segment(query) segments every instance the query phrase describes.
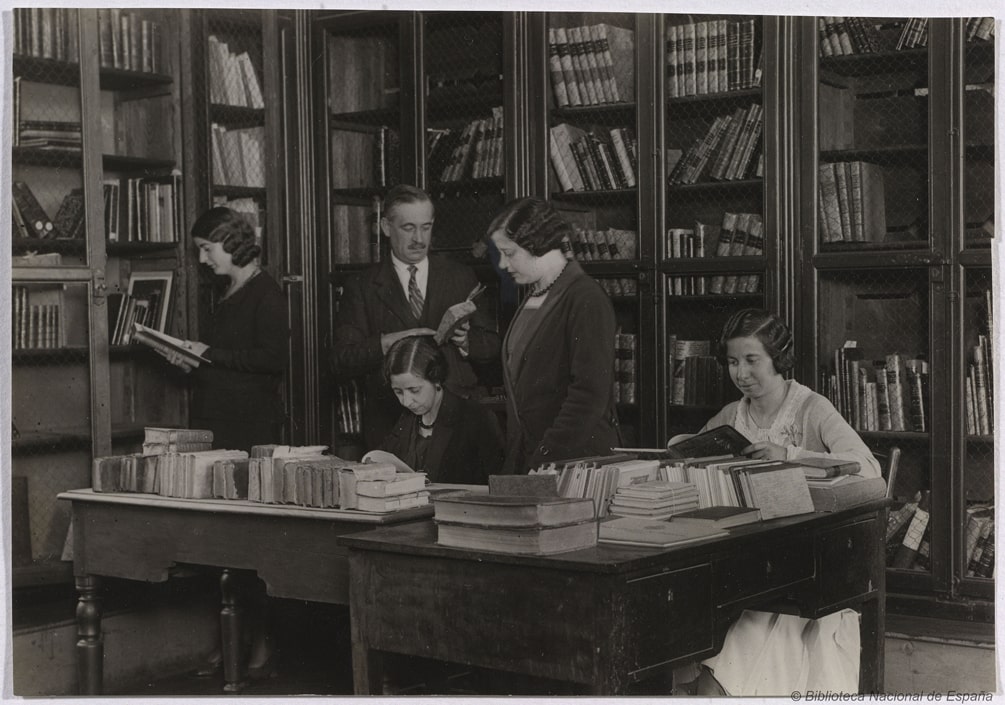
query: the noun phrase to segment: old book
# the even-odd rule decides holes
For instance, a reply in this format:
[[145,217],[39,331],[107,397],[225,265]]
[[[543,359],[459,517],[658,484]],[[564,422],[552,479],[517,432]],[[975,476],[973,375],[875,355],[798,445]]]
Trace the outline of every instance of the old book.
[[676,339],[673,348],[673,364],[671,394],[671,404],[684,404],[686,392],[685,361],[690,357],[707,356],[710,352],[710,340],[686,340]]
[[815,510],[807,481],[800,467],[791,463],[777,462],[755,467],[739,467],[737,474],[748,506],[758,507],[764,520],[811,512]]
[[415,493],[425,489],[426,473],[396,473],[393,478],[386,480],[374,480],[356,481],[356,491],[358,496],[385,498]]
[[661,548],[701,541],[728,535],[724,529],[684,523],[677,524],[674,520],[666,521],[632,517],[621,517],[600,523],[598,541],[604,543]]
[[54,226],[51,220],[36,198],[29,185],[22,181],[14,181],[12,185],[14,201],[19,212],[34,237],[46,238],[55,236]]
[[551,84],[556,105],[559,107],[567,107],[569,104],[568,93],[562,68],[561,60],[557,43],[556,32],[555,28],[548,28],[548,61]]
[[370,512],[385,513],[427,505],[429,501],[428,492],[421,491],[402,495],[387,497],[373,497],[361,495],[357,497],[357,509]]
[[211,364],[209,360],[201,355],[195,353],[190,349],[184,346],[185,341],[155,330],[139,323],[134,323],[132,339],[147,346],[166,354],[179,354],[185,362],[193,367],[198,367],[200,363]]
[[144,442],[142,447],[144,455],[157,455],[169,452],[190,452],[211,450],[212,442],[188,441],[172,441],[170,442]]
[[668,457],[681,459],[686,458],[726,455],[739,455],[742,450],[750,445],[750,441],[733,427],[727,425],[723,425],[686,439],[668,447],[666,452]]
[[[442,545],[477,550],[485,550],[517,554],[548,555],[592,547],[597,544],[597,523],[591,518],[584,521],[559,526],[537,527],[486,526],[437,522],[437,542]],[[439,498],[436,503],[437,508],[447,498]]]
[[570,497],[551,497],[483,494],[477,493],[458,493],[448,496],[438,497],[435,504],[435,520],[448,522],[490,526],[529,527],[544,527],[564,525],[593,519],[595,515],[593,499]]
[[605,63],[611,67],[613,93],[614,101],[632,103],[635,99],[635,39],[633,30],[608,24],[600,24],[595,26],[601,39],[600,49],[603,54]]
[[807,485],[809,489],[815,511],[836,511],[872,500],[884,497],[886,493],[886,484],[883,478],[869,478],[854,474],[842,476],[831,482],[807,479]]
[[828,478],[841,475],[856,474],[860,472],[860,463],[835,458],[815,457],[804,457],[794,461],[803,467],[804,475],[807,479],[816,478]]
[[438,345],[442,345],[448,341],[457,329],[477,312],[477,307],[473,300],[485,290],[485,285],[479,284],[467,295],[465,300],[451,306],[444,312],[433,339]]
[[160,427],[144,427],[144,443],[174,444],[183,443],[213,443],[213,431],[205,429],[171,428]]
[[682,523],[722,529],[760,521],[761,517],[760,510],[756,508],[746,507],[718,506],[712,506],[684,512],[676,515],[671,519],[672,523],[678,525]]

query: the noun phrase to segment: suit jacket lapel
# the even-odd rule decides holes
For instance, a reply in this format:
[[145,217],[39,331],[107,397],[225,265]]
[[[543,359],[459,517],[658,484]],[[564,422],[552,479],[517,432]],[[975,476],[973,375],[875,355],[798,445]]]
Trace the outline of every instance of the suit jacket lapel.
[[374,280],[377,296],[381,301],[401,322],[407,328],[416,327],[417,322],[412,314],[411,309],[406,299],[399,280],[391,262],[388,258],[381,264],[381,268]]

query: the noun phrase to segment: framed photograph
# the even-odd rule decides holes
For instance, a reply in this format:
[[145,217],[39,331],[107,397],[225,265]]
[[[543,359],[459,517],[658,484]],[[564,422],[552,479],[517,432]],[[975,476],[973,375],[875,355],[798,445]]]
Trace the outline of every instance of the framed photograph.
[[135,301],[147,300],[147,309],[149,313],[144,324],[160,332],[165,332],[170,306],[174,271],[147,271],[145,272],[132,272],[129,279],[128,294]]

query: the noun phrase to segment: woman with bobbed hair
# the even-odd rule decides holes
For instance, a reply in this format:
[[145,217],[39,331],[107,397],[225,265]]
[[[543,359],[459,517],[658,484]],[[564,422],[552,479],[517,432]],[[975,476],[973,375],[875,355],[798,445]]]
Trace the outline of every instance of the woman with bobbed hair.
[[[276,281],[260,268],[258,261],[261,250],[251,225],[243,216],[226,207],[215,207],[203,213],[191,227],[192,241],[198,249],[200,263],[209,267],[216,275],[228,278],[228,285],[222,297],[216,301],[205,342],[187,341],[186,346],[212,362],[200,366],[193,372],[194,386],[190,410],[190,427],[213,430],[213,447],[250,451],[251,446],[279,442],[284,415],[280,389],[286,365],[289,330],[285,297]],[[188,370],[183,360],[172,355],[170,361]]]
[[380,449],[393,453],[415,470],[425,471],[430,482],[470,484],[487,484],[489,475],[499,473],[503,459],[501,432],[492,412],[475,400],[461,398],[443,387],[449,369],[446,355],[430,336],[410,336],[399,340],[390,347],[384,361],[384,377],[404,410],[398,421],[380,445]]
[[609,453],[618,443],[617,422],[613,390],[616,320],[609,298],[602,288],[564,253],[573,229],[550,203],[533,197],[511,201],[489,226],[487,234],[499,253],[499,267],[529,289],[509,328],[503,347],[504,378],[507,394],[507,472],[526,472],[541,464],[579,457]]
[[719,361],[727,369],[730,379],[743,395],[741,400],[728,404],[704,425],[703,431],[722,425],[731,425],[753,443],[742,452],[752,458],[774,460],[793,460],[804,457],[839,458],[857,462],[863,476],[880,477],[879,463],[863,441],[827,399],[794,380],[782,377],[795,365],[794,337],[783,321],[772,313],[759,309],[743,309],[734,313],[724,326],[715,350]]

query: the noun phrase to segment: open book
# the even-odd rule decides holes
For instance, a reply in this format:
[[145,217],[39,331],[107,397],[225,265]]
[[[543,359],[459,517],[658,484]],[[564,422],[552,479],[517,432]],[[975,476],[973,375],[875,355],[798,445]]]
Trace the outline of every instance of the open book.
[[377,463],[393,465],[397,473],[413,473],[414,471],[411,467],[400,458],[394,454],[383,450],[376,449],[368,452],[362,457],[361,462],[364,464],[377,464]]
[[693,435],[665,448],[613,448],[613,452],[630,452],[644,458],[669,458],[674,459],[697,458],[704,458],[722,456],[735,456],[752,443],[747,438],[730,426],[722,425],[699,434]]
[[456,329],[473,315],[478,310],[474,300],[486,287],[479,283],[468,295],[465,300],[449,307],[444,313],[433,338],[437,345],[442,345],[451,337]]
[[146,345],[165,354],[179,354],[185,362],[192,367],[197,367],[202,363],[212,364],[210,360],[196,353],[184,345],[185,341],[155,330],[139,323],[134,323],[134,329],[132,340]]

